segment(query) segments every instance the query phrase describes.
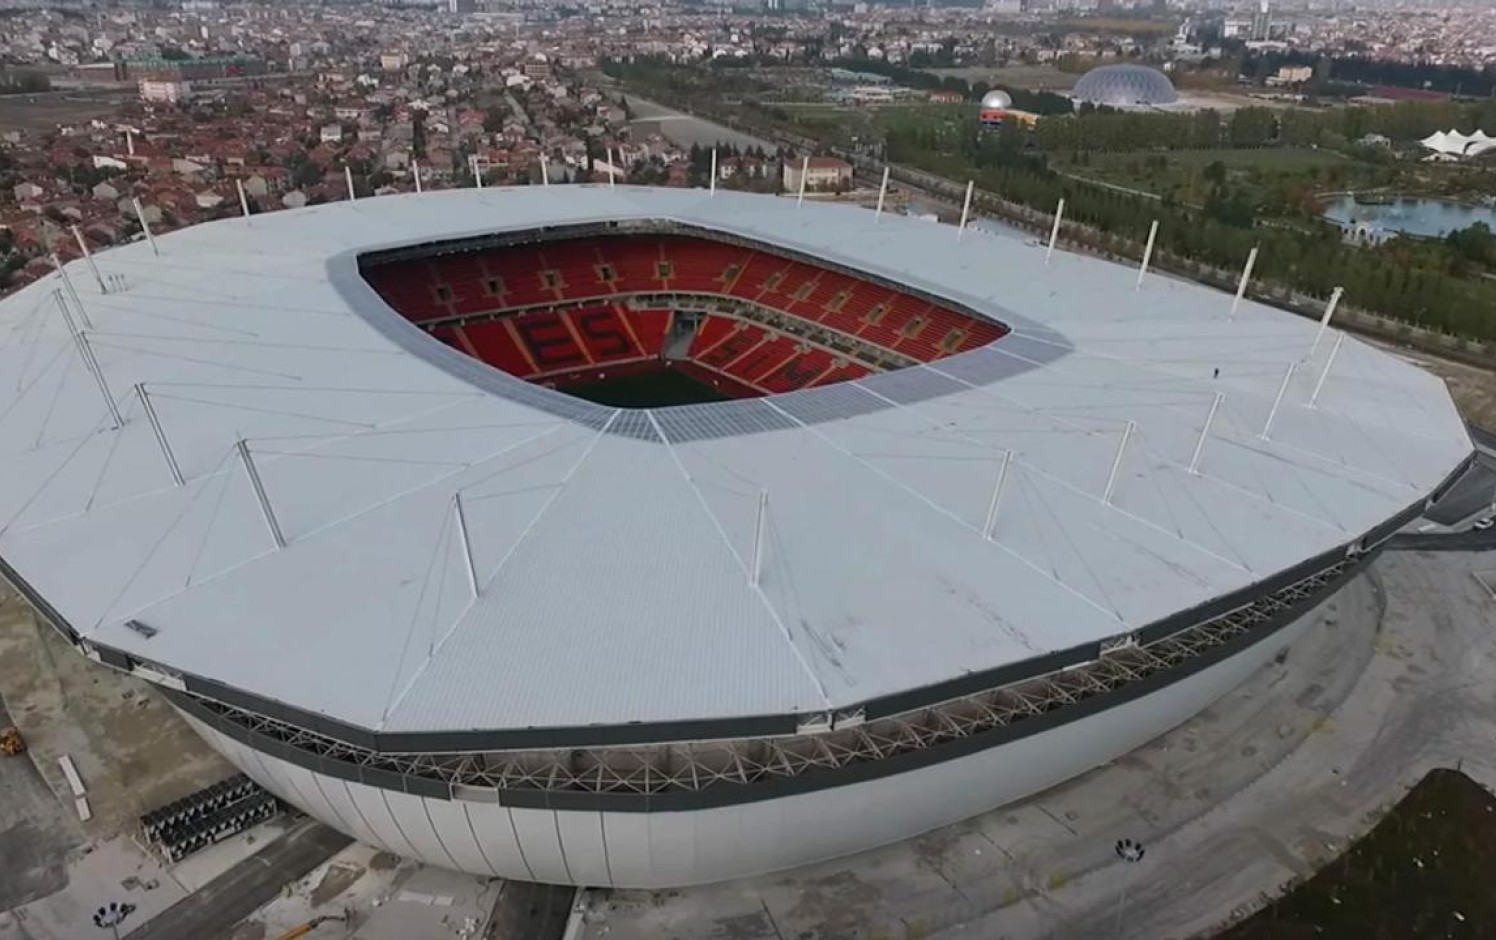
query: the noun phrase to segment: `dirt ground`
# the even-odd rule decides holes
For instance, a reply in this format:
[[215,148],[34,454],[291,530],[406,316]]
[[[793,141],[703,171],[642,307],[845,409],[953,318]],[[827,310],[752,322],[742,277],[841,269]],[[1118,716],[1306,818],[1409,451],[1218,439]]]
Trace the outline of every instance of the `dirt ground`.
[[104,118],[117,115],[123,103],[129,96],[126,92],[55,92],[37,95],[12,95],[0,97],[0,130],[17,128],[35,133],[53,129],[60,124],[75,124],[97,118]]
[[1409,361],[1415,362],[1444,379],[1454,401],[1466,421],[1483,428],[1496,430],[1496,363],[1490,368],[1482,368],[1438,357],[1405,347],[1383,343],[1363,337],[1359,337]]
[[1423,778],[1366,837],[1287,896],[1219,936],[1217,940],[1289,940],[1316,938],[1328,940],[1418,940],[1422,938],[1489,937],[1496,933],[1496,897],[1490,890],[1490,873],[1496,864],[1496,797],[1461,772],[1436,769]]
[[85,659],[51,628],[40,622],[28,604],[7,584],[0,582],[0,687],[13,720],[26,737],[36,767],[70,813],[74,800],[57,762],[64,753],[70,756],[84,783],[93,818],[81,826],[88,837],[107,838],[135,830],[139,815],[231,775],[235,771],[143,682]]

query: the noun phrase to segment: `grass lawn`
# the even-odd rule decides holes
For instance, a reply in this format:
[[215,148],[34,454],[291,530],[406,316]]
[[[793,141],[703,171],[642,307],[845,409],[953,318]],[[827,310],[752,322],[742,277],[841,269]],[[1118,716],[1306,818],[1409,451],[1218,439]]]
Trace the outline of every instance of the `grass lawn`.
[[1368,835],[1302,885],[1257,914],[1218,935],[1217,940],[1419,940],[1426,938],[1496,937],[1496,798],[1464,774],[1451,770],[1434,770],[1415,786]]
[[1051,153],[1052,166],[1061,172],[1131,188],[1193,204],[1204,200],[1212,184],[1204,177],[1205,169],[1217,161],[1225,168],[1228,182],[1258,195],[1297,184],[1319,189],[1331,187],[1328,172],[1332,170],[1347,178],[1355,175],[1358,165],[1353,159],[1333,151],[1291,147],[1276,148],[1113,152],[1090,152],[1074,163],[1069,152]]

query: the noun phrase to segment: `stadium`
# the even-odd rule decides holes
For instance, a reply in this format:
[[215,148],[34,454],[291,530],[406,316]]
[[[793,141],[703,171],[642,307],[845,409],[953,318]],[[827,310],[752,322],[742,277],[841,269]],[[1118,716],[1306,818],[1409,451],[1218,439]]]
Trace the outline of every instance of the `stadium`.
[[1198,712],[1294,643],[1311,610],[1372,560],[1386,538],[1422,512],[1469,462],[1473,445],[1442,383],[1414,365],[1317,323],[1193,284],[1030,242],[844,206],[721,192],[559,185],[388,196],[211,223],[104,251],[0,301],[0,380],[13,392],[0,415],[0,551],[6,575],[85,656],[149,680],[227,758],[279,797],[361,841],[441,867],[531,881],[635,887],[681,886],[778,870],[899,840],[1012,802],[1121,756]]

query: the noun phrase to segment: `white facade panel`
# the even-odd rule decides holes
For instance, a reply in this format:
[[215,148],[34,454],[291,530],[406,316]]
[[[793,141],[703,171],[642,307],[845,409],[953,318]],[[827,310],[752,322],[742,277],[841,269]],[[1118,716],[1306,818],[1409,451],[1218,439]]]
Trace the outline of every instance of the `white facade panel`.
[[[342,830],[366,844],[393,851],[389,845],[377,836],[354,802],[344,780],[323,775],[318,775],[319,788],[338,814],[338,819],[346,821],[349,827]],[[334,820],[324,819],[328,824],[335,825]]]
[[350,835],[359,832],[368,830],[351,806],[351,799],[340,783],[327,776],[308,772],[315,790],[321,797],[328,811],[326,816],[313,811],[312,815]]
[[556,819],[569,870],[574,881],[583,884],[613,884],[613,877],[610,871],[600,812],[557,812]]
[[301,797],[295,803],[311,815],[320,820],[335,821],[341,818],[329,801],[318,784],[317,775],[303,768],[285,761],[275,761],[280,765],[278,769],[293,786],[295,791]]
[[510,812],[522,849],[536,880],[548,883],[573,883],[563,846],[560,840],[556,815],[553,811],[533,809],[511,808]]
[[649,829],[657,819],[672,817],[671,813],[650,814],[610,812],[600,814],[604,828],[610,870],[618,883],[662,883],[655,875],[650,848]]
[[518,831],[509,809],[498,804],[478,803],[462,803],[479,843],[481,852],[492,867],[502,876],[531,881],[541,880],[532,868],[519,841]]
[[424,807],[430,800],[418,796],[390,791],[383,791],[383,797],[401,832],[413,846],[420,858],[430,864],[445,868],[461,870],[458,864],[443,843]]
[[651,871],[659,884],[686,884],[700,870],[696,862],[696,822],[700,812],[649,814],[648,849]]
[[458,870],[491,875],[499,874],[483,853],[468,814],[469,803],[458,801],[434,799],[421,799],[421,803],[439,839],[450,855]]
[[384,798],[384,791],[355,782],[343,781],[354,804],[362,817],[379,839],[379,844],[387,846],[396,854],[428,861],[425,857],[421,855],[401,831]]

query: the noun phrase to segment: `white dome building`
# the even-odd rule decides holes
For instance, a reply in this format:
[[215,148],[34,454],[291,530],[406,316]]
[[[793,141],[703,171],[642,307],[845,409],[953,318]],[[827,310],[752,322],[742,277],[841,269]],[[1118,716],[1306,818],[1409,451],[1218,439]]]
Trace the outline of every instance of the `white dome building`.
[[1149,108],[1172,104],[1178,101],[1178,94],[1168,77],[1156,69],[1135,65],[1110,65],[1093,69],[1082,76],[1072,91],[1074,101],[1119,108]]
[[1031,117],[1022,112],[1018,112],[1013,109],[1011,96],[1006,92],[1000,89],[992,89],[982,97],[980,113],[980,123],[983,128],[992,129],[1000,126],[1007,118],[1018,116],[1027,119]]
[[1011,108],[1013,103],[1010,94],[1000,89],[992,89],[983,96],[981,106],[984,111],[989,109],[1002,110]]

